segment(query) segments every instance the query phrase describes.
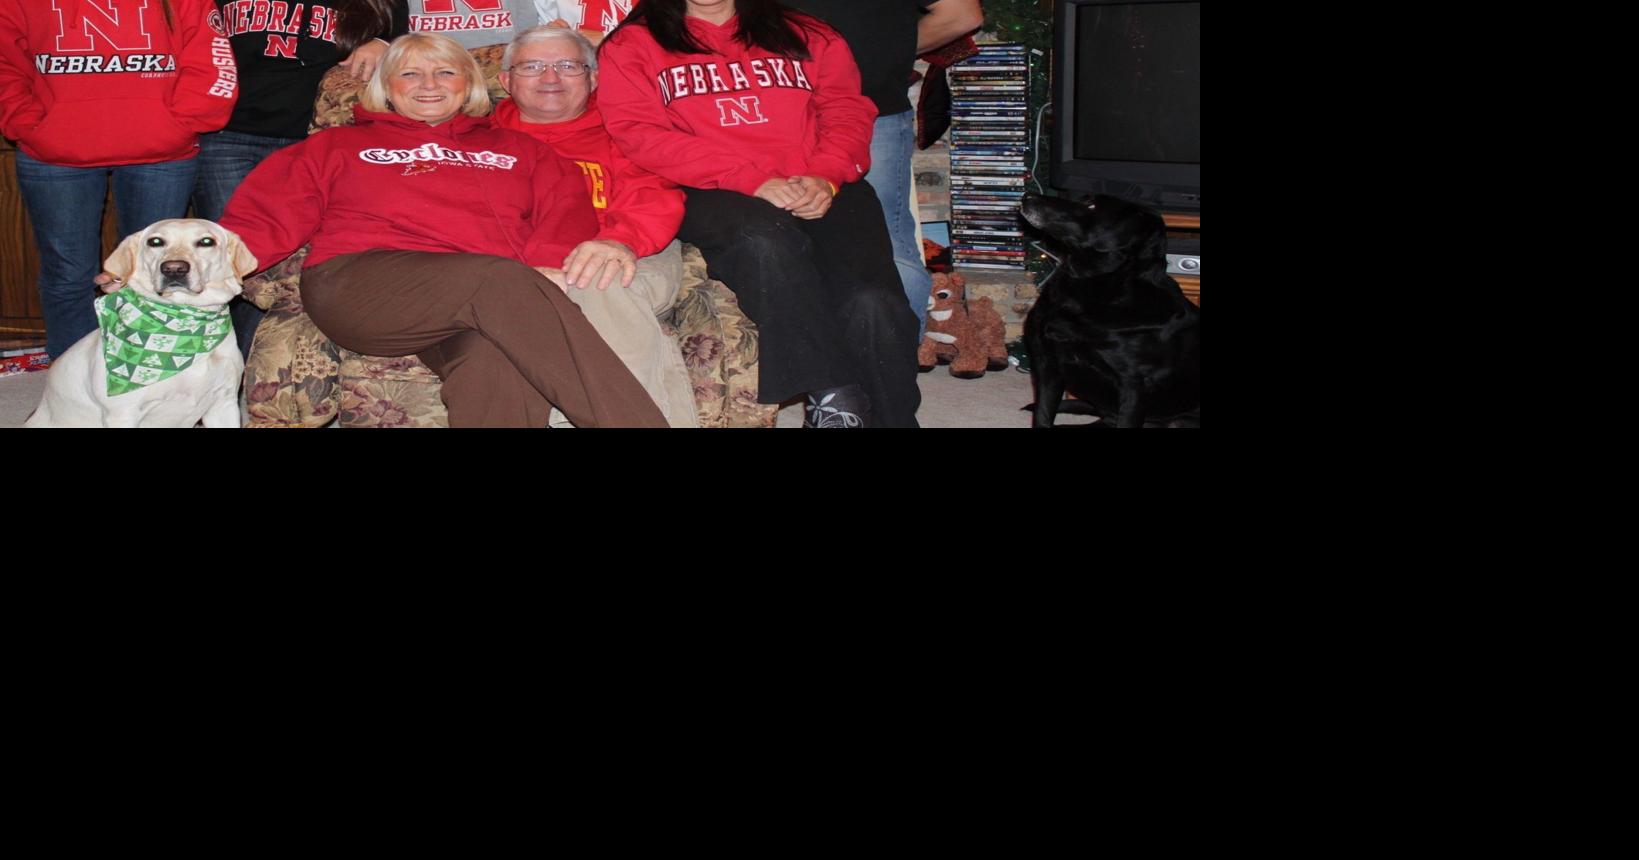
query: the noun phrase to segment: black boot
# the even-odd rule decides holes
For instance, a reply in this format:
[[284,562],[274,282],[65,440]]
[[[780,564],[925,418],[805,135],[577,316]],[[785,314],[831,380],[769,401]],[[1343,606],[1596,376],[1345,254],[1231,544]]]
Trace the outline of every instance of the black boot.
[[858,384],[812,392],[807,395],[804,428],[860,428],[869,426],[871,406],[869,397]]

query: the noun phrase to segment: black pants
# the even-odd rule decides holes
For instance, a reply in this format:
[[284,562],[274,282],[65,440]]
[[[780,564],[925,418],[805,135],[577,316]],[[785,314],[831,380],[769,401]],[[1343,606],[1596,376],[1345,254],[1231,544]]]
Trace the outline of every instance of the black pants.
[[687,189],[687,209],[678,237],[702,250],[711,276],[727,285],[759,330],[759,402],[777,404],[804,393],[858,383],[871,398],[873,426],[913,427],[920,402],[916,358],[918,323],[905,298],[880,204],[874,192],[861,181],[844,186],[825,216],[817,220],[803,220],[763,200],[729,191]]

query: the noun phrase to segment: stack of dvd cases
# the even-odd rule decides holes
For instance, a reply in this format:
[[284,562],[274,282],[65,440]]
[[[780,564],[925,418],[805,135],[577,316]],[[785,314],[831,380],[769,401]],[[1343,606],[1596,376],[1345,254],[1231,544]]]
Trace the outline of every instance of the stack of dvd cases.
[[1026,256],[1025,241],[1017,219],[1027,175],[1030,64],[1024,45],[1008,43],[979,44],[979,53],[948,70],[952,97],[951,150],[951,230],[953,261],[958,268],[1024,269]]

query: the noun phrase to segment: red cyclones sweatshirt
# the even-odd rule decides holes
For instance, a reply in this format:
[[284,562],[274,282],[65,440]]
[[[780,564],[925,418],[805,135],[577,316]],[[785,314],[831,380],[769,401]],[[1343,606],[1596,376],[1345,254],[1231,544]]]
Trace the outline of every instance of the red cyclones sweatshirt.
[[169,0],[170,22],[161,0],[0,0],[0,134],[17,141],[22,150],[43,163],[79,167],[151,163],[193,157],[198,133],[222,129],[234,106],[239,86],[233,55],[218,13],[208,0]]
[[860,74],[848,46],[834,30],[809,17],[801,30],[813,60],[789,59],[737,42],[738,16],[720,26],[692,16],[685,19],[691,36],[714,53],[693,55],[668,53],[659,47],[645,26],[624,26],[606,40],[600,53],[599,101],[608,130],[622,150],[639,165],[686,187],[734,190],[749,195],[770,178],[812,174],[840,185],[860,179],[870,169],[869,153],[876,107],[861,94]]
[[491,117],[496,126],[520,131],[545,143],[580,166],[601,227],[597,239],[622,242],[640,257],[651,255],[666,247],[675,237],[683,217],[685,197],[675,184],[639,167],[619,151],[607,133],[594,96],[583,115],[567,122],[542,124],[525,121],[515,102],[509,99],[498,104]]
[[598,226],[579,168],[530,136],[492,126],[489,119],[459,115],[435,126],[393,113],[377,113],[354,107],[355,124],[323,131],[269,156],[249,174],[229,201],[220,225],[238,234],[263,268],[277,264],[311,240],[307,268],[339,255],[382,249],[451,253],[468,252],[506,257],[534,266],[560,267],[571,249],[597,234]]

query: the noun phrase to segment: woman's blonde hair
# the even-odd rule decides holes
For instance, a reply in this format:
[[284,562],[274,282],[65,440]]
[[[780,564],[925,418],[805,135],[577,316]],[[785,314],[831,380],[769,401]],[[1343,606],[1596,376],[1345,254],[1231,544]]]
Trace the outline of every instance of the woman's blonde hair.
[[392,110],[387,94],[386,79],[399,71],[410,54],[441,63],[448,64],[462,71],[468,77],[468,94],[460,112],[470,116],[485,116],[490,112],[491,104],[483,74],[477,62],[466,49],[450,38],[436,34],[410,33],[395,39],[384,56],[379,67],[366,86],[359,101],[366,110],[384,112]]

